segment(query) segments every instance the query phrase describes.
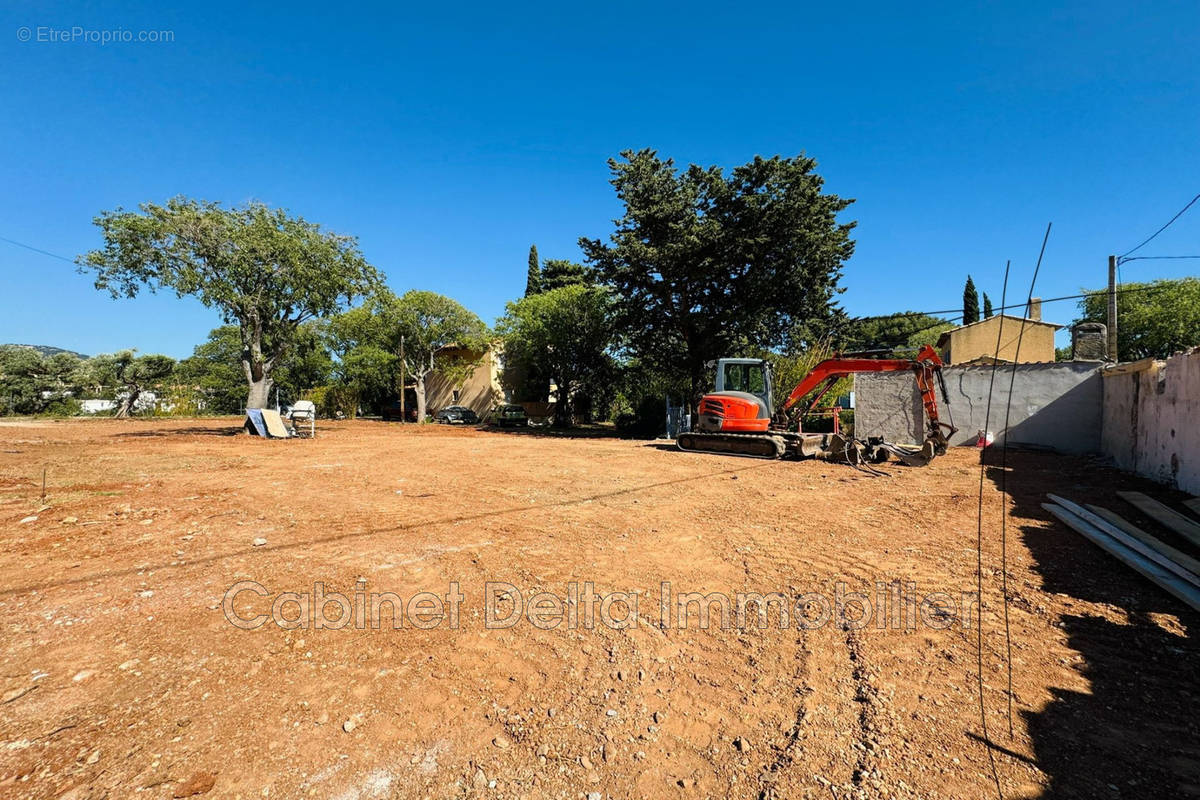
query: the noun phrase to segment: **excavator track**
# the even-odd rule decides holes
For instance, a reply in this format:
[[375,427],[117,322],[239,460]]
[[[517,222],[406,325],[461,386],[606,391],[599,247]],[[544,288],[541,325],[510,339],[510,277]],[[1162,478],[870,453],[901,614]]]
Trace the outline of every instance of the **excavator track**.
[[775,459],[783,457],[787,450],[787,442],[783,436],[755,433],[736,434],[730,433],[687,432],[679,435],[676,441],[678,448],[686,452],[700,452],[769,459]]

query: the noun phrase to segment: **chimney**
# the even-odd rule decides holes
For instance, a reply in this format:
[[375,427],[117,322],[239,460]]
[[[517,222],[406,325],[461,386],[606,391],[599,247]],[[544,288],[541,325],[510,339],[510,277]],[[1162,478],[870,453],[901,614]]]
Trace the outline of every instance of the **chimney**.
[[1041,321],[1041,297],[1035,297],[1030,300],[1028,309],[1027,318],[1034,321]]

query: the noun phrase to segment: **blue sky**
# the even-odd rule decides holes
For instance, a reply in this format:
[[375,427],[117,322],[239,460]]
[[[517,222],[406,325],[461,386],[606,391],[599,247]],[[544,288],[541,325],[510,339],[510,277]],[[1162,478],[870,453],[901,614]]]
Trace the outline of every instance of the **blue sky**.
[[[858,199],[843,218],[858,220],[856,255],[846,265],[842,305],[854,315],[957,307],[967,272],[998,302],[1005,258],[1014,259],[1013,291],[1024,296],[1046,222],[1055,223],[1037,293],[1048,298],[1103,284],[1107,254],[1125,252],[1160,226],[1200,189],[1200,6],[1193,2],[1099,2],[957,2],[919,7],[894,3],[788,4],[473,4],[355,7],[333,4],[8,2],[0,14],[0,236],[73,258],[100,242],[91,220],[99,211],[182,194],[233,204],[256,198],[359,238],[362,249],[398,292],[417,287],[451,295],[491,323],[523,289],[527,247],[536,242],[543,257],[579,258],[578,236],[606,237],[618,212],[605,161],[625,148],[651,147],[681,163],[739,165],[757,154],[812,155],[831,192]],[[69,264],[0,241],[0,341],[50,344],[91,354],[126,347],[184,357],[219,320],[214,312],[172,295],[113,301]],[[171,43],[38,42],[39,28],[171,30]],[[1141,254],[1200,254],[1200,203]],[[1198,261],[1138,261],[1122,267],[1126,281],[1197,274]],[[1076,308],[1062,302],[1045,307],[1046,319],[1069,323]]]

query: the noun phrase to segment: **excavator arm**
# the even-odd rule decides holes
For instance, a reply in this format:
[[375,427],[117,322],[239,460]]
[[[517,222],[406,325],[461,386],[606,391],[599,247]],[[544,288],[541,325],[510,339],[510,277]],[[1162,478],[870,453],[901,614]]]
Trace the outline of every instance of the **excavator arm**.
[[924,406],[927,425],[927,443],[932,444],[936,452],[943,453],[948,445],[948,437],[956,431],[952,424],[942,422],[939,418],[938,406],[934,388],[935,379],[940,385],[945,399],[945,389],[942,383],[941,369],[943,362],[931,346],[923,345],[914,359],[880,359],[835,357],[821,362],[793,389],[783,406],[785,412],[790,410],[802,399],[816,389],[820,388],[805,410],[810,412],[838,380],[857,373],[910,371],[914,373]]

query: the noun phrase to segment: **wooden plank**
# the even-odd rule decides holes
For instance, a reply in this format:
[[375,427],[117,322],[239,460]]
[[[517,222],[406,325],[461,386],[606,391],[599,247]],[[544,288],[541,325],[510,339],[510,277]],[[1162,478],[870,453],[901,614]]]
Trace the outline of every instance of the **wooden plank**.
[[1199,516],[1200,516],[1200,498],[1193,498],[1183,501],[1183,504],[1193,512]]
[[1085,507],[1118,528],[1168,556],[1194,574],[1200,576],[1200,561],[1154,537],[1110,510],[1089,504]]
[[1191,521],[1178,512],[1140,492],[1117,492],[1118,496],[1126,501],[1160,524],[1185,538],[1195,546],[1200,547],[1200,524]]
[[1042,507],[1069,527],[1075,530],[1096,545],[1186,604],[1194,610],[1200,611],[1200,591],[1180,579],[1176,576],[1112,538],[1061,506],[1051,503],[1041,503]]
[[1144,371],[1152,367],[1159,360],[1154,357],[1147,357],[1137,361],[1118,364],[1101,368],[1100,372],[1103,377],[1107,377]]
[[1200,588],[1200,577],[1165,554],[1137,538],[1131,536],[1105,519],[1070,501],[1053,494],[1048,494],[1049,498],[1107,535],[1190,583]]

